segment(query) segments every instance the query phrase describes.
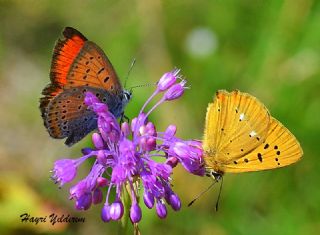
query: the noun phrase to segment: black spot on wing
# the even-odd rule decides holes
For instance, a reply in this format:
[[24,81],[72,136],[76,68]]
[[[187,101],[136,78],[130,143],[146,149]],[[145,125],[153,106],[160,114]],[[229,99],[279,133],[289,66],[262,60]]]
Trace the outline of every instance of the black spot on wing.
[[261,163],[263,160],[262,155],[263,154],[259,153],[257,155],[258,157],[258,159]]

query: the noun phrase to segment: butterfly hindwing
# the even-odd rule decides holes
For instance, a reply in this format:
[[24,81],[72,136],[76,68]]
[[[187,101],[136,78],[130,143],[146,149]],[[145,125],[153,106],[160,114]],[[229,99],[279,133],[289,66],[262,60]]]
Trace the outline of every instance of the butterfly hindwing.
[[270,126],[267,137],[263,143],[255,149],[249,153],[242,157],[236,160],[227,163],[224,167],[225,172],[243,172],[264,170],[282,167],[289,165],[297,161],[302,157],[303,151],[299,143],[291,132],[285,127],[276,119],[272,118]]
[[259,102],[256,98],[248,94],[235,91],[229,93],[225,91],[218,91],[213,103],[209,104],[206,119],[206,124],[203,145],[205,153],[205,159],[208,166],[220,165],[220,169],[227,162],[229,162],[242,156],[258,146],[263,142],[267,134],[270,117],[268,111],[263,104]]
[[93,130],[97,128],[96,114],[92,111],[88,109],[84,102],[84,92],[90,91],[98,97],[110,107],[110,111],[114,113],[118,118],[120,116],[122,111],[121,107],[121,101],[119,97],[111,95],[108,91],[102,89],[83,86],[82,87],[72,88],[64,90],[64,92],[56,96],[50,103],[45,111],[45,125],[47,128],[50,135],[55,138],[60,139],[67,137],[66,144],[70,146],[77,142]]
[[45,113],[46,116],[45,121],[45,125],[47,128],[50,135],[55,138],[61,139],[67,137],[66,144],[70,145],[76,141],[76,136],[81,139],[82,138],[96,127],[96,123],[94,119],[95,115],[92,111],[87,109],[87,107],[84,103],[84,94],[81,89],[77,88],[73,88],[64,91],[55,97],[50,103]]

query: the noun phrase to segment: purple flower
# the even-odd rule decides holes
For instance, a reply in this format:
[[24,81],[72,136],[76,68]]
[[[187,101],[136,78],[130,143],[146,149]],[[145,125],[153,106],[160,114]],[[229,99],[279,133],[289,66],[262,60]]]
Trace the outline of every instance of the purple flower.
[[177,79],[177,75],[178,75],[180,70],[178,69],[177,69],[170,72],[165,73],[160,79],[158,83],[157,84],[157,89],[160,91],[164,91],[170,88],[171,86],[175,84]]
[[92,203],[92,194],[89,192],[87,192],[83,194],[78,198],[77,198],[75,207],[77,208],[75,209],[81,210],[85,210],[89,209]]
[[179,160],[186,170],[193,174],[203,176],[205,173],[204,164],[202,156],[202,149],[198,146],[199,142],[195,141],[181,141],[177,140],[177,141],[171,143],[170,147],[169,148],[169,152],[171,156],[174,156]]
[[97,204],[101,203],[103,199],[103,195],[101,190],[98,188],[96,188],[93,193],[93,204]]
[[111,204],[109,208],[109,213],[112,220],[117,220],[121,219],[122,215],[123,217],[124,210],[123,203],[119,200],[117,200]]
[[[138,223],[142,217],[142,212],[139,203],[139,188],[144,188],[143,199],[146,206],[150,209],[154,207],[157,214],[160,218],[165,218],[167,214],[167,208],[166,204],[171,206],[173,210],[178,211],[181,207],[181,202],[178,196],[171,188],[171,177],[174,167],[180,163],[190,173],[203,176],[205,172],[203,163],[201,143],[194,140],[183,140],[176,137],[177,127],[170,124],[164,132],[158,132],[154,123],[148,120],[149,115],[162,103],[179,98],[184,94],[186,80],[181,80],[178,69],[163,75],[158,83],[155,91],[145,103],[137,117],[133,118],[131,123],[124,122],[120,126],[116,119],[109,110],[106,104],[102,102],[93,94],[88,91],[85,95],[85,104],[96,114],[98,131],[92,135],[93,149],[85,149],[81,158],[74,160],[68,159],[58,160],[55,164],[53,171],[53,178],[61,185],[72,181],[75,177],[79,166],[89,158],[93,159],[90,174],[70,188],[70,199],[75,200],[75,207],[79,210],[87,210],[93,204],[98,204],[102,202],[104,197],[103,192],[106,192],[104,205],[100,216],[104,222],[121,219],[124,213],[124,207],[123,203],[124,189],[128,191],[132,200],[129,215],[132,223]],[[148,111],[144,110],[156,94],[162,94],[162,98],[152,107]],[[115,190],[115,198],[113,202],[110,198],[111,190]],[[164,159],[162,161],[155,161],[155,157]]]
[[76,201],[75,207],[79,210],[86,210],[90,208],[92,201],[92,194],[90,189],[86,180],[83,180],[81,181],[70,189],[70,199],[75,199]]
[[111,219],[110,210],[110,206],[107,204],[105,204],[102,210],[101,215],[101,219],[105,222],[109,222]]
[[178,98],[182,96],[186,87],[184,86],[186,82],[187,81],[183,80],[181,82],[170,87],[166,92],[164,96],[165,98],[165,100],[173,100]]
[[134,223],[138,223],[140,221],[142,217],[142,213],[141,209],[137,203],[135,203],[131,206],[130,211],[130,218],[133,224]]
[[98,133],[93,133],[92,137],[92,141],[96,149],[103,149],[104,147],[104,143],[101,137]]
[[173,210],[177,211],[180,210],[181,206],[181,202],[179,198],[176,194],[172,193],[168,195],[168,204],[170,204]]
[[165,205],[162,201],[158,201],[156,204],[156,209],[158,216],[162,219],[166,218],[167,214],[167,209]]
[[60,186],[73,180],[75,177],[77,173],[77,169],[76,160],[68,159],[63,159],[55,162],[53,171],[53,175],[52,177],[55,181],[60,183]]
[[145,205],[150,209],[154,206],[154,202],[155,202],[153,194],[151,192],[145,191],[143,196]]

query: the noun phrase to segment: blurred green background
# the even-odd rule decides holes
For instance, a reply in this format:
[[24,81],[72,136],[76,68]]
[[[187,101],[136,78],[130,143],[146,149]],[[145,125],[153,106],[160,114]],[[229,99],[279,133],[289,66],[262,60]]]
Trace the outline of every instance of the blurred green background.
[[[151,117],[161,131],[170,123],[178,125],[178,137],[202,139],[206,107],[218,89],[238,89],[255,95],[268,107],[272,115],[288,127],[301,143],[304,151],[304,159],[297,164],[279,170],[229,175],[225,176],[219,211],[214,211],[218,187],[207,193],[190,208],[186,206],[194,197],[211,183],[210,179],[188,175],[180,166],[174,170],[173,180],[174,190],[180,195],[183,205],[181,211],[173,212],[170,208],[166,220],[160,220],[154,211],[143,208],[143,219],[140,224],[141,234],[215,234],[219,235],[236,234],[320,234],[320,189],[318,185],[320,178],[320,147],[319,143],[320,125],[320,1],[313,0],[227,1],[188,0],[86,1],[62,1],[0,0],[0,151],[0,234],[114,234],[117,230],[117,223],[104,224],[100,219],[101,204],[81,213],[73,210],[74,202],[68,200],[68,185],[60,189],[49,180],[50,172],[54,161],[63,157],[80,157],[80,149],[91,144],[89,137],[72,148],[67,148],[61,140],[51,139],[43,126],[38,106],[41,90],[48,83],[52,49],[64,26],[75,27],[90,39],[100,45],[109,57],[121,78],[124,79],[133,58],[138,59],[129,78],[128,87],[157,81],[163,73],[175,67],[181,68],[191,87],[180,100],[164,104]],[[27,212],[34,216],[44,216],[54,212],[86,217],[86,223],[56,225],[21,223],[19,215]],[[145,87],[134,90],[134,96],[126,111],[127,116],[134,117],[155,87]],[[90,169],[88,164],[83,173]]]

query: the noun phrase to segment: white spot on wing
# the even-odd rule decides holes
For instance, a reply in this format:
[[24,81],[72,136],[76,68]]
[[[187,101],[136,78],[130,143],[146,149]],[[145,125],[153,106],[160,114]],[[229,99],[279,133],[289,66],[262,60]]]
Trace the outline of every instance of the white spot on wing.
[[245,116],[244,113],[242,113],[241,112],[240,117],[241,122],[243,120]]
[[255,131],[251,131],[249,135],[251,136],[249,137],[252,137],[256,135],[257,133]]

